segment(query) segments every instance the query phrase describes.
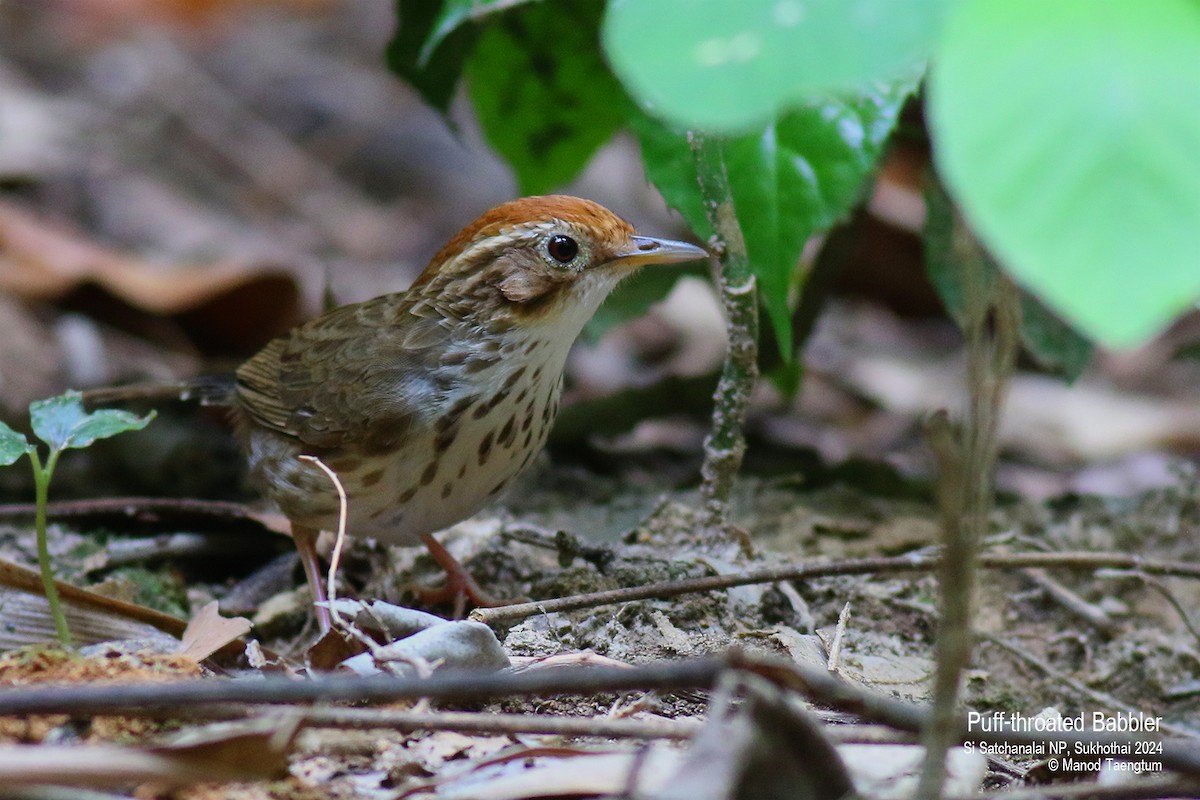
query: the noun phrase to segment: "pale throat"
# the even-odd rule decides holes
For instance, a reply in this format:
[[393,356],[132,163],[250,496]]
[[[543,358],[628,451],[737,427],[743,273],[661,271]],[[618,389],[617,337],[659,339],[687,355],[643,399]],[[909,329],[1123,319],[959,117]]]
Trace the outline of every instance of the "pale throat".
[[556,393],[570,351],[585,325],[592,317],[622,276],[606,271],[582,275],[578,282],[552,313],[513,328],[505,334],[506,342],[503,350],[511,355],[496,372],[499,379],[519,366],[526,366],[529,374],[539,375],[541,385],[554,385]]

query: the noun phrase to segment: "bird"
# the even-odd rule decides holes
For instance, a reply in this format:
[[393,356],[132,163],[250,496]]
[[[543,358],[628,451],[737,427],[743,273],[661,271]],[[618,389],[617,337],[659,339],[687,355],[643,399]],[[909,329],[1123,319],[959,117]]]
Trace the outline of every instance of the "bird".
[[433,534],[469,517],[499,497],[542,451],[559,408],[567,353],[589,319],[617,284],[646,264],[668,264],[708,258],[705,249],[686,242],[640,235],[630,223],[596,202],[563,194],[511,199],[483,213],[440,248],[408,289],[337,307],[273,340],[236,370],[232,383],[215,392],[209,382],[204,400],[228,405],[254,480],[288,520],[315,603],[317,621],[323,632],[330,626],[316,548],[319,532],[336,530],[342,508],[337,489],[321,465],[333,471],[346,492],[346,534],[393,545],[423,545],[448,576],[441,596],[485,606],[493,602]]

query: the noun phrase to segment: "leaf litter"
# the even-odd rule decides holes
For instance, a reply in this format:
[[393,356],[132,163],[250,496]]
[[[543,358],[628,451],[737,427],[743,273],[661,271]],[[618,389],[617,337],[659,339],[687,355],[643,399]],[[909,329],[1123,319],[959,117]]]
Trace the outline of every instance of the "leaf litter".
[[[759,586],[537,616],[497,629],[497,642],[508,659],[527,668],[599,658],[629,664],[723,652],[732,646],[826,667],[839,619],[848,602],[853,610],[843,624],[836,672],[848,681],[900,698],[923,700],[931,673],[930,648],[936,617],[934,579],[918,574],[822,578],[789,587]],[[640,524],[582,556],[554,537],[573,499],[587,495],[562,473],[510,501],[511,510],[462,523],[447,535],[481,580],[499,592],[544,598],[750,568],[756,562],[845,557],[845,538],[867,549],[878,534],[880,549],[895,548],[897,520],[911,519],[919,533],[907,544],[920,552],[934,511],[908,499],[894,503],[875,496],[848,503],[855,490],[842,486],[803,492],[791,481],[746,478],[740,525],[772,534],[759,542],[760,554],[748,561],[731,541],[697,539],[698,524],[691,495],[632,486],[617,510],[640,504],[647,512]],[[1172,724],[1193,725],[1200,703],[1200,690],[1191,689],[1200,660],[1196,641],[1178,614],[1200,600],[1195,581],[1164,578],[1161,592],[1147,588],[1146,576],[1110,571],[1097,573],[1055,572],[1057,580],[1088,602],[1104,608],[1116,626],[1099,632],[1020,572],[993,572],[983,587],[978,621],[983,636],[966,691],[969,708],[1034,713],[1051,706],[1065,714],[1101,710],[1104,702],[1157,714]],[[611,776],[614,763],[633,769],[640,748],[613,739],[529,734],[502,736],[441,731],[410,732],[325,729],[308,726],[292,749],[284,785],[299,791],[318,784],[343,797],[518,797],[613,793],[608,777],[581,789],[591,770],[567,765],[577,757],[618,759],[596,762],[595,775]],[[1091,549],[1121,551],[1135,544],[1139,552],[1182,562],[1198,560],[1196,526],[1200,524],[1200,487],[1186,473],[1178,486],[1126,500],[1066,499],[1054,505],[1008,504],[995,513],[988,547],[998,551]],[[703,720],[711,713],[703,693],[496,700],[466,707],[475,714],[510,713],[596,718]],[[104,654],[81,659],[17,650],[6,655],[0,681],[142,679],[161,662],[192,676],[203,669],[182,655]],[[396,601],[434,572],[417,550],[352,542],[346,556],[342,593]],[[261,644],[288,670],[303,672],[306,612],[301,599]],[[88,725],[87,739],[148,746],[162,726],[106,728]],[[64,721],[18,724],[24,742],[46,741],[62,735]],[[280,783],[239,785],[240,797],[279,796]],[[222,796],[210,785],[141,796],[186,797]],[[1037,764],[993,765],[991,781],[1002,781]],[[257,671],[236,658],[218,669],[245,679]],[[520,768],[495,766],[495,752],[510,748]],[[825,520],[819,527],[795,524],[803,508]],[[660,742],[655,749],[685,759],[679,743]],[[195,596],[220,595],[224,586],[212,584],[194,589]],[[557,504],[547,502],[547,486],[564,490]],[[569,533],[589,542],[583,526]]]

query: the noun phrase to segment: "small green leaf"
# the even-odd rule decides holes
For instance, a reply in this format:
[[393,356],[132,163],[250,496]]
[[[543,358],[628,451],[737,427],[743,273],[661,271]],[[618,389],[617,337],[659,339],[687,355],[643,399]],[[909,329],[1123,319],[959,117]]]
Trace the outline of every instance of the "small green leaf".
[[[724,146],[728,179],[752,268],[755,273],[783,355],[791,358],[791,296],[803,276],[797,275],[797,264],[808,237],[833,225],[860,200],[867,180],[872,174],[905,99],[915,86],[912,78],[856,97],[818,100],[796,108],[762,129],[725,139]],[[642,144],[647,174],[670,205],[678,210],[700,236],[710,233],[686,134],[664,126],[647,117],[635,117],[633,126]]]
[[1159,0],[1150,4],[1111,0],[974,0],[960,4],[948,15],[929,88],[929,116],[939,171],[983,242],[1011,275],[1089,336],[1113,346],[1134,346],[1156,333],[1200,296],[1196,235],[1200,225],[1200,6],[1193,0]]
[[487,141],[513,167],[522,194],[540,194],[564,184],[576,177],[595,152],[624,123],[631,104],[600,55],[597,37],[604,0],[558,0],[525,5],[492,21],[482,33],[466,67],[470,95]]
[[645,110],[680,127],[732,132],[763,124],[793,105],[820,94],[860,90],[879,80],[892,80],[924,62],[933,48],[949,0],[652,0],[613,0],[603,27],[603,44],[615,71]]
[[13,464],[30,450],[31,446],[23,435],[0,421],[0,466],[7,466]]
[[440,4],[431,0],[396,0],[398,22],[396,32],[389,43],[386,53],[388,67],[413,85],[429,105],[445,115],[463,71],[463,65],[478,33],[476,25],[464,24],[466,17],[453,22],[453,12],[464,4],[455,0]]
[[86,448],[97,440],[111,437],[124,432],[142,429],[154,418],[154,411],[143,418],[126,411],[107,409],[89,413],[84,409],[80,392],[69,391],[59,396],[30,403],[30,415],[34,433],[53,450]]

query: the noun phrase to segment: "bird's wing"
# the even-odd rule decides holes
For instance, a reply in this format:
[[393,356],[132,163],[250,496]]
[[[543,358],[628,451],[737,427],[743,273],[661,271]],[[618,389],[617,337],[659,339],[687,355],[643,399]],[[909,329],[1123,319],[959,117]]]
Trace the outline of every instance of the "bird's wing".
[[237,370],[237,403],[255,423],[319,448],[356,444],[370,451],[387,451],[402,443],[414,427],[436,412],[437,402],[449,390],[439,366],[453,336],[453,329],[436,315],[420,316],[397,293],[338,308],[276,339]]

